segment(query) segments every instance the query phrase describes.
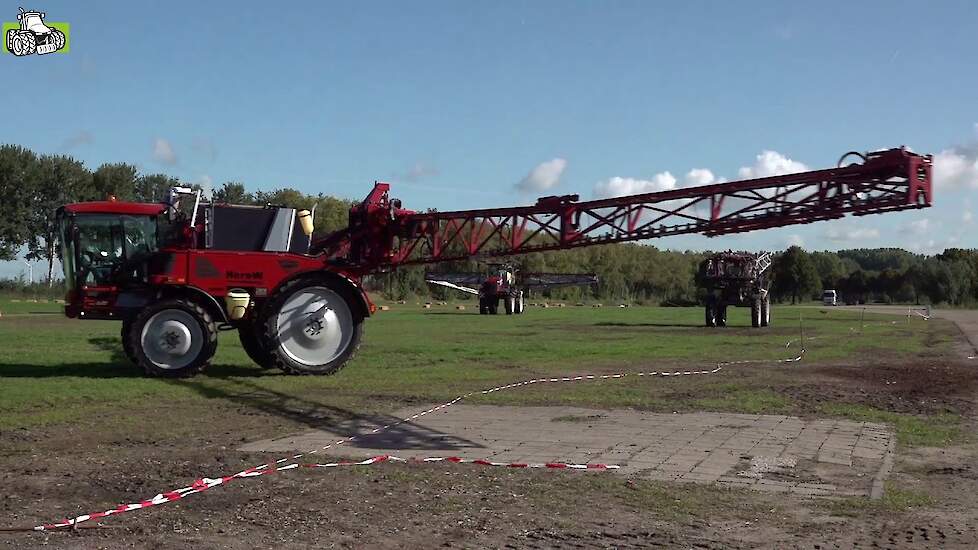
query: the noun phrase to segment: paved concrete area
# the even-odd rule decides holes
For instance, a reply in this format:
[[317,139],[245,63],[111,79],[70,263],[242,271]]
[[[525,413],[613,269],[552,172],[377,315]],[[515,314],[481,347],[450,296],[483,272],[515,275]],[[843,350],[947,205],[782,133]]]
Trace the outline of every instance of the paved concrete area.
[[[334,453],[358,456],[392,453],[402,457],[459,456],[470,458],[488,458],[494,461],[542,463],[556,461],[576,463],[592,462],[622,465],[621,473],[640,478],[681,482],[709,483],[807,495],[870,495],[875,482],[878,487],[889,470],[882,466],[892,450],[893,435],[885,425],[841,420],[806,420],[790,416],[719,413],[662,414],[623,410],[608,411],[566,407],[505,407],[457,405],[376,435],[364,437]],[[391,419],[357,422],[355,429],[312,430],[280,438],[246,444],[241,450],[255,452],[291,452],[318,449],[344,436],[365,432]],[[405,410],[394,414],[402,418],[417,411]]]

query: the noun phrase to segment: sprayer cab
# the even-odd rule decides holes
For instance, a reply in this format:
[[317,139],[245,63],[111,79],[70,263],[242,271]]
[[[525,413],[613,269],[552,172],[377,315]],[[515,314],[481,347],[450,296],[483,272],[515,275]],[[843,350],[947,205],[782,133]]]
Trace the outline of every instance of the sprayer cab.
[[[142,299],[132,300],[131,294],[145,294],[160,285],[189,283],[191,263],[204,265],[208,260],[189,261],[187,254],[191,252],[220,251],[308,254],[312,230],[312,212],[281,206],[233,205],[202,200],[200,190],[179,187],[171,190],[167,201],[160,203],[139,203],[110,200],[70,204],[63,207],[57,213],[61,242],[60,255],[67,287],[66,312],[68,316],[99,319],[126,318],[145,303]],[[198,267],[195,273],[207,275],[212,272],[239,274],[250,272],[245,265],[230,269]],[[214,294],[223,298],[231,288],[215,289]]]

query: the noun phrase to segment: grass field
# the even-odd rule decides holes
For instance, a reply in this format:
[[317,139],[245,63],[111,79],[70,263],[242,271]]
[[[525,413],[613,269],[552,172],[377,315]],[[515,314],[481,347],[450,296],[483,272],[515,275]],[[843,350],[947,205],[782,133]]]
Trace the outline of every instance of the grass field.
[[[165,403],[168,410],[214,405],[241,405],[252,392],[275,397],[275,406],[340,408],[357,412],[384,413],[404,404],[442,402],[463,393],[543,375],[710,368],[720,361],[779,359],[797,354],[803,328],[807,355],[795,368],[851,362],[856,358],[928,357],[947,351],[954,333],[940,321],[890,324],[892,317],[867,315],[861,329],[859,313],[815,308],[776,307],[773,327],[761,330],[750,328],[747,309],[733,309],[726,329],[705,329],[700,308],[536,308],[521,316],[484,316],[443,306],[431,310],[397,305],[367,321],[365,341],[359,355],[338,375],[327,377],[297,377],[260,369],[248,360],[232,331],[221,334],[218,352],[207,372],[190,380],[146,379],[121,356],[117,322],[64,320],[57,304],[0,302],[0,379],[0,428],[39,426],[73,422],[95,415],[125,423],[132,417],[118,413],[121,407]],[[758,413],[806,412],[775,385],[792,385],[792,368],[745,376],[734,366],[718,375],[696,379],[640,379],[532,387],[476,398],[486,403],[584,405],[602,407],[632,407],[650,410],[713,410]],[[822,410],[838,416],[873,415],[874,409],[854,411],[829,402]]]
[[[189,545],[243,548],[321,545],[326,532],[346,546],[516,546],[561,547],[573,545],[640,547],[652,541],[667,547],[787,546],[801,538],[865,543],[906,524],[934,532],[971,525],[978,482],[967,476],[974,454],[967,434],[973,430],[977,376],[956,356],[957,328],[943,320],[867,315],[862,327],[859,312],[813,307],[777,307],[770,329],[750,329],[747,309],[732,309],[729,328],[706,329],[700,308],[532,308],[523,316],[484,316],[446,306],[397,305],[367,321],[365,341],[356,359],[334,377],[298,377],[261,369],[248,361],[233,332],[221,333],[219,350],[207,372],[188,380],[147,379],[121,354],[118,322],[65,320],[57,303],[0,301],[0,462],[9,491],[0,504],[10,523],[26,523],[143,498],[204,473],[230,473],[270,458],[236,450],[244,443],[318,427],[366,425],[399,409],[421,409],[468,392],[542,376],[598,373],[711,369],[722,361],[761,360],[757,363],[725,366],[718,374],[537,385],[472,398],[469,403],[585,406],[592,408],[632,408],[662,412],[721,411],[846,418],[889,423],[897,433],[900,457],[882,502],[858,498],[811,500],[703,485],[681,485],[619,476],[389,464],[376,468],[282,474],[234,484],[188,501],[112,520],[117,529],[45,538],[0,538],[0,545],[76,547],[87,535],[89,547],[184,547]],[[769,361],[797,355],[803,329],[807,354],[802,362],[779,364]],[[547,422],[585,422],[588,416],[551,415]],[[963,529],[956,540],[970,540]]]

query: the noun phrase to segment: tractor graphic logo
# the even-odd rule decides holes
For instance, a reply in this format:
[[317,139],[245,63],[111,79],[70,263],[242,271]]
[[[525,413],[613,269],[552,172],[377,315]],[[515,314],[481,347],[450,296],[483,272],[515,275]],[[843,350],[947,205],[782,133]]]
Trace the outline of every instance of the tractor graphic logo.
[[21,7],[17,16],[18,23],[8,22],[3,22],[4,46],[5,51],[19,57],[35,54],[41,55],[58,52],[67,52],[69,29],[68,23],[45,23],[46,14],[38,11],[26,11]]

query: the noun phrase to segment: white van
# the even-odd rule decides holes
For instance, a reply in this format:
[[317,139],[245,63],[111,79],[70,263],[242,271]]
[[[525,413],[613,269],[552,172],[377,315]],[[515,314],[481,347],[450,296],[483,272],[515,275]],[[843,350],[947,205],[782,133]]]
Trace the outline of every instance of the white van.
[[825,290],[822,297],[823,305],[829,306],[833,306],[837,305],[837,294],[836,290]]

